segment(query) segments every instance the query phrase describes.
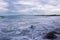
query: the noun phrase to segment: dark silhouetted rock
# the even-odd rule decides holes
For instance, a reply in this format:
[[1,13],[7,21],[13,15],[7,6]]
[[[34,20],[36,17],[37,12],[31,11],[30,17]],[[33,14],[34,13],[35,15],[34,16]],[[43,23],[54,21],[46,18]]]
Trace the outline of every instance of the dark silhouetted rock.
[[47,39],[51,39],[52,40],[57,38],[58,37],[54,34],[59,34],[57,32],[53,31],[48,33],[42,38]]
[[33,25],[32,24],[30,28],[33,29],[36,27]]

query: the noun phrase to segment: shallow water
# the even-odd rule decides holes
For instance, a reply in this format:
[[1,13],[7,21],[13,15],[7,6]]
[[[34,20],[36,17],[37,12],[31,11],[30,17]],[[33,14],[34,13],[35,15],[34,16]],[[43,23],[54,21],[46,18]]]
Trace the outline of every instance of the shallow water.
[[[57,28],[60,28],[60,16],[5,16],[4,18],[0,18],[0,40],[49,40],[47,39],[43,39],[42,36],[43,35],[51,31],[52,31]],[[59,38],[55,39],[58,40],[59,40]]]

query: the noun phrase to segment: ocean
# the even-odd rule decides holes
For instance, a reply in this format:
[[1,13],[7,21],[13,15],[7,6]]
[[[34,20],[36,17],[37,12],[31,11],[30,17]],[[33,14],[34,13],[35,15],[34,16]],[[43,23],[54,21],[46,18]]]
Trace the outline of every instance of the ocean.
[[[60,28],[60,16],[0,16],[0,40],[49,40],[47,39],[43,39],[42,36],[47,33],[51,31],[53,31],[57,28]],[[59,38],[58,38],[54,40],[59,40]]]

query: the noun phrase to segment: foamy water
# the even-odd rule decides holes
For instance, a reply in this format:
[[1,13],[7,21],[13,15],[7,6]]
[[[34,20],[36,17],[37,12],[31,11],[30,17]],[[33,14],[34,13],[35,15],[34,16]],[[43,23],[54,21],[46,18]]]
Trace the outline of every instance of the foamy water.
[[[54,30],[54,29],[59,28],[60,28],[60,16],[17,16],[19,17],[15,16],[11,17],[13,16],[6,16],[8,17],[0,18],[0,40],[49,40],[47,39],[43,39],[42,36],[47,33]],[[59,40],[59,37],[56,39],[54,40]]]

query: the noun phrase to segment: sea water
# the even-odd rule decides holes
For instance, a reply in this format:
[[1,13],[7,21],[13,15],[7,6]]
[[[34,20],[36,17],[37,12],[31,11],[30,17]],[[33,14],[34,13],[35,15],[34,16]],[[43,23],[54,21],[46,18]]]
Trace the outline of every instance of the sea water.
[[[0,17],[0,40],[49,40],[47,39],[43,39],[42,36],[47,33],[51,31],[54,31],[54,29],[59,28],[60,28],[60,16],[3,16],[5,17]],[[58,38],[57,40],[59,40]]]

